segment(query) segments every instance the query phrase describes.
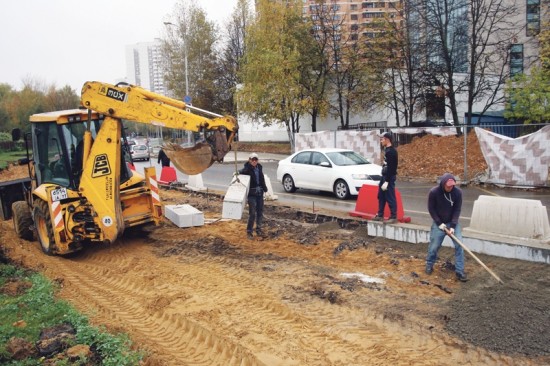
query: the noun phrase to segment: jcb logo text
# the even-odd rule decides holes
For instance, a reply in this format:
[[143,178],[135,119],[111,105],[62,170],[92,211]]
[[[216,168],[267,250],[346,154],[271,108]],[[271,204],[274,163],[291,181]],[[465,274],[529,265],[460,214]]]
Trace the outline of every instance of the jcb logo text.
[[100,154],[95,157],[94,162],[92,174],[92,178],[100,177],[111,173],[111,171],[107,155],[105,154]]

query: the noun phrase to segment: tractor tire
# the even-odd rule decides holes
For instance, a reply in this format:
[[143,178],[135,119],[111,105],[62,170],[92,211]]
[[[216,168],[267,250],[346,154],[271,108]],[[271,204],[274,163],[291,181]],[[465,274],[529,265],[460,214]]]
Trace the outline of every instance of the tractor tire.
[[50,211],[47,202],[39,199],[34,200],[33,216],[34,222],[39,243],[43,252],[48,255],[55,255],[57,252],[53,231]]
[[17,201],[12,203],[12,212],[14,228],[16,233],[19,238],[30,241],[34,241],[34,234],[32,228],[33,224],[33,220],[31,211],[26,201]]

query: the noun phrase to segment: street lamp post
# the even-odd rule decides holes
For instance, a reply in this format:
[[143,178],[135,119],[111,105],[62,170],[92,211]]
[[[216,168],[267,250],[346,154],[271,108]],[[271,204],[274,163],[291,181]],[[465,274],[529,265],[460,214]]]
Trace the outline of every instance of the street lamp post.
[[[187,48],[186,39],[183,40],[184,50],[184,58],[185,78],[185,90],[186,96],[189,96],[189,92],[188,85],[189,85],[188,78],[188,65]],[[176,25],[170,22],[164,22],[165,27],[166,26],[176,26]]]

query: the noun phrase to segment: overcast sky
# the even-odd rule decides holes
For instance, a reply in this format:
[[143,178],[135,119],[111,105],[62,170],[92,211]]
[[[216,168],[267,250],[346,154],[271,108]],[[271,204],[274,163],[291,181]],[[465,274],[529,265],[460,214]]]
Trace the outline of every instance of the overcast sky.
[[[162,38],[165,33],[163,22],[174,20],[170,17],[179,1],[175,0],[33,0],[0,0],[0,83],[8,83],[17,90],[21,89],[23,79],[34,79],[49,85],[53,83],[59,88],[69,84],[78,94],[85,81],[98,81],[114,83],[126,76],[125,45],[152,41],[156,38]],[[229,17],[238,0],[195,0],[205,10],[209,18],[221,26]]]

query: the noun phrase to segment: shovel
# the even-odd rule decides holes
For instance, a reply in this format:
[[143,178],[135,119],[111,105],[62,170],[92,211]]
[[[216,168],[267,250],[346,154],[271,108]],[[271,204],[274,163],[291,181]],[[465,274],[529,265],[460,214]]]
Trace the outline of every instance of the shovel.
[[467,247],[452,233],[451,233],[449,229],[445,228],[445,233],[449,236],[457,243],[474,258],[477,262],[493,276],[499,283],[504,284],[502,280],[490,269]]

